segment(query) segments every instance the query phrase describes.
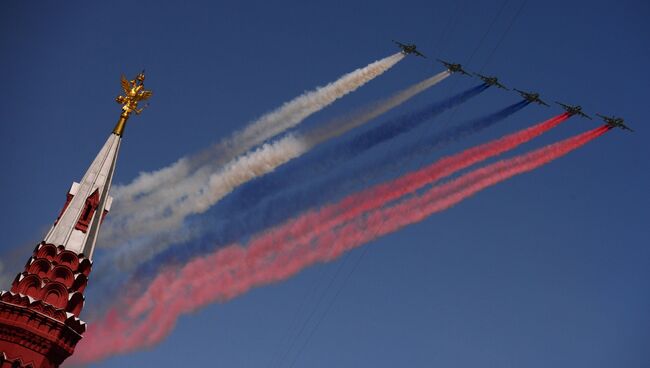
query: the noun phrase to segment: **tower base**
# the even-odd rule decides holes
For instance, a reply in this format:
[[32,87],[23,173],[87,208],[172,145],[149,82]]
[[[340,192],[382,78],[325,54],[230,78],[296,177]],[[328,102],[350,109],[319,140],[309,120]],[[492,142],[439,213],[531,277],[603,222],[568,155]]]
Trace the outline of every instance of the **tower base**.
[[86,327],[79,324],[78,319],[70,318],[60,320],[61,315],[49,306],[21,295],[4,292],[0,298],[0,316],[0,368],[53,368],[57,367],[74,352],[74,348],[81,338],[80,332]]

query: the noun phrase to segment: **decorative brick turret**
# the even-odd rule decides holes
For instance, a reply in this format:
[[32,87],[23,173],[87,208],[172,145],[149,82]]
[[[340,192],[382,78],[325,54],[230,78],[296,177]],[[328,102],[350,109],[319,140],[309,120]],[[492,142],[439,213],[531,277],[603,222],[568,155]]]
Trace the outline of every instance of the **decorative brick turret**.
[[110,188],[125,124],[131,112],[139,113],[137,102],[151,96],[151,92],[144,90],[144,74],[140,73],[136,79],[128,82],[123,76],[122,84],[125,94],[116,100],[124,106],[118,123],[87,171],[80,183],[74,183],[67,194],[64,206],[44,240],[37,246],[21,273],[16,276],[9,291],[0,291],[0,368],[56,368],[71,355],[86,329],[86,324],[79,317],[84,305],[84,293],[92,265],[92,257],[99,229],[112,204],[112,198],[108,195]]
[[85,323],[78,318],[84,303],[83,292],[86,286],[91,268],[91,261],[83,256],[56,246],[42,242],[36,249],[26,265],[25,270],[16,277],[9,292],[5,291],[0,292],[0,349],[4,355],[0,357],[0,367],[32,366],[37,367],[56,367],[66,358],[72,354],[77,343],[86,329]]

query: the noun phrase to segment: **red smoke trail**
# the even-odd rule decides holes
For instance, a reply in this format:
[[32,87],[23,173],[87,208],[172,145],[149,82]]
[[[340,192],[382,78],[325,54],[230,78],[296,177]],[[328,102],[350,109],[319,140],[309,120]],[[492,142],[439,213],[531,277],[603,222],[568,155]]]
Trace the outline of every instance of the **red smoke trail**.
[[410,224],[418,222],[434,213],[445,210],[484,189],[512,177],[535,169],[565,155],[607,132],[610,128],[606,125],[595,129],[557,143],[542,148],[532,152],[501,161],[473,171],[445,184],[434,187],[422,195],[410,198],[394,206],[373,211],[365,216],[356,219],[345,224],[334,231],[329,232],[327,236],[337,240],[331,254],[334,258],[346,251],[379,237],[400,229]]
[[[466,150],[458,154],[441,159],[433,164],[387,183],[381,184],[357,194],[346,198],[340,203],[342,208],[347,209],[354,207],[355,211],[347,211],[354,216],[361,212],[384,205],[388,202],[396,199],[461,170],[515,148],[520,145],[527,142],[560,124],[570,117],[569,113],[564,113],[527,129],[522,130],[493,141]],[[341,211],[340,207],[336,211]]]
[[570,114],[564,113],[531,127],[479,146],[468,149],[458,154],[446,157],[427,167],[384,184],[380,184],[356,194],[351,195],[332,205],[326,206],[317,211],[310,211],[289,222],[282,226],[278,226],[266,232],[267,236],[284,241],[295,241],[306,236],[312,238],[320,233],[321,229],[326,230],[335,225],[352,219],[364,212],[380,207],[407,194],[468,167],[512,149],[534,138],[555,127],[569,118]]
[[[456,203],[484,188],[522,172],[530,170],[564,154],[603,133],[607,128],[598,129],[516,158],[500,162],[472,172],[446,184],[433,188],[426,193],[406,200],[392,207],[361,213],[354,207],[331,218],[333,214],[324,211],[319,223],[317,211],[307,214],[308,221],[297,219],[255,238],[248,247],[234,245],[223,248],[203,258],[194,260],[178,271],[170,269],[163,270],[149,286],[142,296],[120,312],[115,309],[104,320],[92,325],[74,360],[78,362],[90,362],[118,353],[130,351],[157,343],[169,333],[179,315],[193,311],[211,302],[228,300],[254,287],[288,278],[311,264],[330,260],[352,248],[421,219]],[[476,161],[465,155],[469,152],[489,157],[487,148],[493,148],[492,155],[502,152],[507,148],[498,148],[494,143],[510,144],[511,148],[558,124],[567,117],[561,116],[533,127],[445,159],[461,168]],[[365,200],[376,200],[364,191],[359,197]],[[384,194],[383,201],[396,197],[385,191],[378,191]],[[311,223],[312,227],[305,229],[305,223]],[[415,173],[407,176],[420,179]],[[431,166],[420,171],[425,173]],[[355,217],[349,213],[359,213]]]

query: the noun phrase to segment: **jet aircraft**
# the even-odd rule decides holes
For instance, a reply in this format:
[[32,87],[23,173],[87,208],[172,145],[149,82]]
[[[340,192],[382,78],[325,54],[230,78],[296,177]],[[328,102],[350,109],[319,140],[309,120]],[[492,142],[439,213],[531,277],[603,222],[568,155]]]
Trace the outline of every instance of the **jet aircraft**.
[[393,40],[393,42],[397,44],[400,49],[401,49],[403,54],[407,55],[410,54],[414,54],[421,57],[426,58],[426,56],[419,52],[415,44],[404,44],[400,42]]
[[526,100],[531,103],[536,103],[549,107],[550,105],[540,99],[539,94],[540,93],[528,92],[522,91],[517,89],[513,89],[516,91]]
[[480,78],[483,82],[491,86],[495,86],[502,89],[509,90],[509,89],[499,82],[497,77],[492,77],[486,76],[476,73],[473,74]]
[[570,115],[578,115],[589,119],[592,120],[592,118],[584,113],[581,106],[577,105],[576,106],[564,104],[560,102],[555,101],[555,103],[559,105]]
[[609,127],[614,128],[620,128],[624,130],[628,130],[632,132],[634,132],[634,130],[633,130],[624,124],[624,119],[623,119],[619,117],[610,117],[599,114],[595,114],[598,116],[602,118]]
[[456,73],[456,72],[467,75],[471,75],[469,73],[462,69],[462,68],[461,64],[455,63],[446,62],[446,61],[440,59],[436,59],[441,63],[452,73]]

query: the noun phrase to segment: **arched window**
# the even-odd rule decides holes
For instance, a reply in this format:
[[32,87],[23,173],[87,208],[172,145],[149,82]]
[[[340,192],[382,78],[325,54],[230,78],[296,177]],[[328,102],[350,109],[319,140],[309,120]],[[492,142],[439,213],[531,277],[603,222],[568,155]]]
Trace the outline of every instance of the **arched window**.
[[80,230],[85,233],[86,232],[96,210],[99,203],[99,194],[97,188],[87,199],[80,217],[74,229]]

